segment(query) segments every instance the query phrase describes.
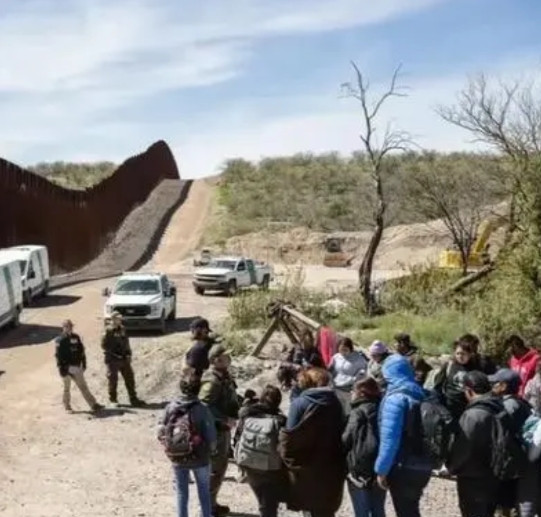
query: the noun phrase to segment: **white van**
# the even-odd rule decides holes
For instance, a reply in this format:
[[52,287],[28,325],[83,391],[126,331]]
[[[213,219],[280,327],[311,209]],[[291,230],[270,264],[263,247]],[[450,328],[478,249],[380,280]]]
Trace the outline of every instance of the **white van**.
[[19,324],[19,319],[23,304],[21,273],[20,266],[18,260],[9,260],[0,258],[0,327],[8,325],[16,328]]
[[15,260],[19,262],[22,283],[23,299],[25,304],[29,305],[34,297],[38,295],[46,295],[49,289],[50,276],[48,252],[46,246],[34,245],[23,245],[0,250],[0,260]]

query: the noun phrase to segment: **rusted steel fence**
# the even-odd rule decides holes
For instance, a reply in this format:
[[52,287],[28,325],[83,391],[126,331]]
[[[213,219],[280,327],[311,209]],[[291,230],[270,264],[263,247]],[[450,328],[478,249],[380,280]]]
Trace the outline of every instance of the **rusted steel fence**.
[[56,185],[42,177],[0,158],[0,248],[21,244],[45,244],[49,249],[51,264],[55,273],[72,271],[82,266],[97,256],[108,243],[127,215],[138,205],[143,202],[156,186],[164,179],[179,179],[179,172],[173,156],[166,142],[158,141],[142,154],[129,158],[111,176],[92,188],[81,191],[66,189]]

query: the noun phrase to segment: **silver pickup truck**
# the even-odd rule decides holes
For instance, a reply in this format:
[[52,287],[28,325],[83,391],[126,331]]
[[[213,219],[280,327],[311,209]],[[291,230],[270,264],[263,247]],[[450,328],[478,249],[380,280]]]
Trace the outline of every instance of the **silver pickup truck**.
[[193,279],[193,284],[195,292],[200,295],[204,295],[206,291],[212,291],[223,292],[230,296],[234,296],[239,290],[245,288],[255,285],[264,289],[268,288],[273,278],[273,270],[269,265],[257,262],[253,260],[242,257],[217,257],[210,260],[209,264],[196,270]]

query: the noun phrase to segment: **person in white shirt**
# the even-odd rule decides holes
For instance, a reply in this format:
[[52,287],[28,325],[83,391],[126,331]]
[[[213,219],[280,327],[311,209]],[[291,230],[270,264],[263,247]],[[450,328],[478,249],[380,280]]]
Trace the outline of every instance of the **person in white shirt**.
[[340,339],[338,347],[338,353],[333,356],[328,368],[332,378],[333,386],[346,414],[350,412],[351,391],[356,381],[367,373],[367,360],[363,354],[355,350],[352,340],[346,336]]

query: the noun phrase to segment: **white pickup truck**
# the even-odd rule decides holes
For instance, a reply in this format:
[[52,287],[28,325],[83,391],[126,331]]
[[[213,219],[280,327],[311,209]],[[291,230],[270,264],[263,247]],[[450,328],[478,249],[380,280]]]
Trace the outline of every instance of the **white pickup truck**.
[[176,317],[176,287],[171,283],[166,275],[158,273],[125,272],[117,281],[113,289],[105,288],[102,294],[108,298],[104,307],[104,323],[108,324],[113,312],[118,312],[122,315],[124,324],[127,329],[136,328],[158,329],[162,334],[166,332],[167,321],[174,321]]
[[194,274],[193,283],[194,289],[197,294],[202,295],[207,291],[216,291],[225,293],[230,296],[233,296],[241,289],[256,285],[264,289],[268,288],[273,278],[273,270],[269,265],[257,262],[253,260],[242,257],[216,257],[211,260],[207,266],[197,269]]

